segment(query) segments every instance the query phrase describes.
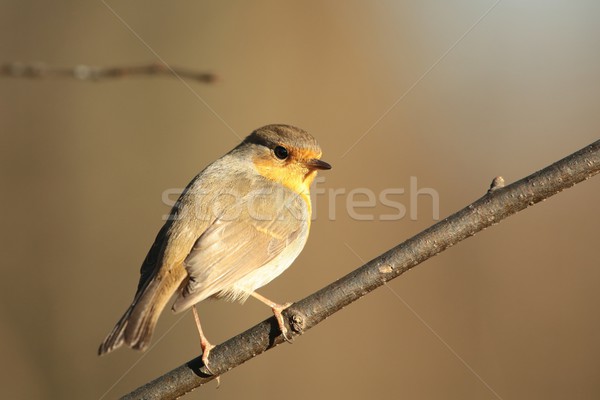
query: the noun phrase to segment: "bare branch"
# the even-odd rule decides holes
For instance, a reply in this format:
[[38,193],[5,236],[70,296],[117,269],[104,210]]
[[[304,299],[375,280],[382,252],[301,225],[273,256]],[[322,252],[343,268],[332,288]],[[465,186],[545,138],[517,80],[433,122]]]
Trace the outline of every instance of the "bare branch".
[[162,63],[153,63],[145,65],[113,67],[101,67],[95,66],[79,65],[72,67],[50,67],[43,63],[26,64],[16,63],[5,63],[0,66],[0,77],[25,78],[35,79],[48,78],[71,78],[86,81],[95,81],[136,76],[158,76],[179,77],[209,84],[214,83],[217,79],[216,74],[175,67],[171,67]]
[[[510,216],[600,172],[600,140],[579,151],[539,171],[504,188],[504,180],[500,177],[495,178],[490,189],[483,197],[447,218],[374,259],[335,282],[289,307],[284,314],[293,334],[300,335],[334,313],[380,286],[449,247]],[[272,317],[217,346],[210,353],[212,371],[220,375],[283,342],[276,320]],[[205,371],[200,356],[126,395],[122,399],[174,399],[215,378]]]

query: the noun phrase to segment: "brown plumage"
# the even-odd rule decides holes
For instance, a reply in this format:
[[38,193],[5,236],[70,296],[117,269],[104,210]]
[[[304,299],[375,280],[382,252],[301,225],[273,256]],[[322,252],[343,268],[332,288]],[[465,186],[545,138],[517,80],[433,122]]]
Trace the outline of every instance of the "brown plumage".
[[[300,129],[287,125],[268,125],[255,131],[234,149],[207,167],[190,182],[174,206],[170,217],[158,234],[141,268],[141,276],[133,302],[100,346],[99,354],[107,353],[124,344],[135,349],[143,350],[148,347],[159,316],[172,297],[176,296],[172,310],[180,312],[207,298],[219,298],[242,302],[252,295],[273,307],[285,337],[281,316],[282,307],[263,298],[253,291],[269,282],[284,271],[298,255],[304,246],[309,232],[311,211],[309,187],[319,169],[330,169],[330,165],[320,160],[321,150],[314,138]],[[200,331],[205,363],[211,346]]]

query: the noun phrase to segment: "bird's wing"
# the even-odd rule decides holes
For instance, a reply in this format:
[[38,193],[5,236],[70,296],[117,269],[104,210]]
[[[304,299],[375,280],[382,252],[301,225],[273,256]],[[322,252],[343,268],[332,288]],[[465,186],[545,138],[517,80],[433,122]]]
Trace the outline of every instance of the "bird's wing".
[[[202,175],[198,175],[188,184],[171,210],[167,220],[157,235],[154,242],[146,256],[140,270],[140,278],[138,286],[138,293],[154,278],[161,274],[169,274],[169,270],[176,264],[184,260],[188,253],[185,246],[188,242],[190,248],[199,235],[210,225],[211,221],[202,221],[194,217],[193,205],[191,207],[189,199],[194,194],[189,192],[193,187],[198,186],[202,183]],[[205,212],[206,207],[202,208],[202,204],[194,211],[200,211]],[[176,236],[178,240],[172,240],[172,236]],[[190,223],[191,220],[196,223]]]
[[149,280],[155,273],[156,267],[163,253],[169,227],[169,223],[166,223],[161,229],[157,235],[153,244],[148,252],[146,257],[144,260],[140,269],[140,279],[138,285],[138,292],[144,287]]
[[[135,297],[136,301],[153,279],[163,280],[167,276],[172,273],[172,269],[177,267],[189,254],[189,250],[197,239],[212,223],[210,205],[210,201],[193,201],[196,197],[195,190],[202,187],[207,178],[201,173],[191,180],[184,190],[171,210],[167,220],[157,235],[141,266],[138,287]],[[197,218],[197,213],[208,215],[208,219]]]
[[279,188],[271,193],[263,191],[259,194],[254,190],[240,202],[237,212],[229,215],[229,218],[218,218],[202,235],[196,242],[184,263],[189,276],[187,284],[173,305],[175,311],[181,311],[198,302],[219,292],[230,290],[235,283],[251,272],[270,262],[290,244],[298,239],[304,240],[310,218],[308,208],[303,198],[288,189]]

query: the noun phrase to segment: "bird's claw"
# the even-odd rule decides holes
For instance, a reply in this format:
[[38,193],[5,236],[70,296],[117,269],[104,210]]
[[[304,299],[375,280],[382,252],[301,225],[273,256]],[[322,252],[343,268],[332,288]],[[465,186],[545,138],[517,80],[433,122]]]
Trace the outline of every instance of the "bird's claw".
[[290,335],[283,318],[282,312],[294,303],[286,303],[284,304],[275,306],[272,309],[278,323],[282,336],[287,343],[293,343],[293,337]]
[[207,342],[203,345],[205,346],[203,350],[202,356],[201,358],[204,365],[204,368],[208,374],[213,375],[211,376],[216,376],[217,384],[217,388],[221,387],[220,386],[220,376],[216,375],[209,365],[208,358],[210,352],[215,346]]
[[215,374],[212,370],[209,365],[208,358],[210,352],[215,346],[209,343],[205,343],[204,346],[202,356],[201,358],[204,365],[205,370],[211,375],[215,375]]

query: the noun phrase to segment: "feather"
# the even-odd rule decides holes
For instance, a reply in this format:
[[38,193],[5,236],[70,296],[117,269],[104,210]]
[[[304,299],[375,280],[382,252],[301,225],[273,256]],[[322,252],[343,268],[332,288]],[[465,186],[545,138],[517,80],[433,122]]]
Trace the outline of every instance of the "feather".
[[239,202],[240,208],[235,219],[217,219],[196,242],[184,263],[189,276],[189,281],[173,305],[173,309],[177,312],[183,311],[192,305],[212,296],[232,300],[243,301],[256,289],[266,284],[283,272],[303,248],[308,234],[308,208],[302,197],[286,188],[280,187],[274,189],[270,182],[255,182],[254,189]]

